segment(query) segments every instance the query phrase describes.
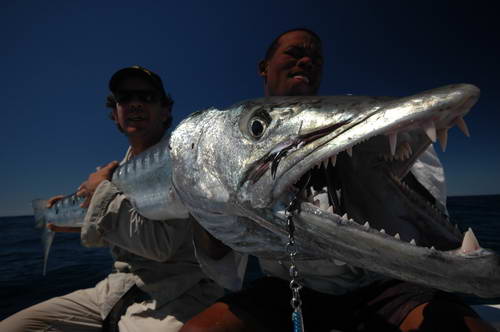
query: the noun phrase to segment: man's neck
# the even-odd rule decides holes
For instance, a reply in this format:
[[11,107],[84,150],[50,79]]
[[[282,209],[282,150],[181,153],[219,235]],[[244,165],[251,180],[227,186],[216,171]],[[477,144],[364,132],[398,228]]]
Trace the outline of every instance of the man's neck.
[[136,156],[146,150],[160,141],[163,136],[163,133],[162,135],[154,137],[147,137],[149,138],[141,137],[134,137],[129,136],[128,139],[129,143],[131,147],[131,152],[133,156]]

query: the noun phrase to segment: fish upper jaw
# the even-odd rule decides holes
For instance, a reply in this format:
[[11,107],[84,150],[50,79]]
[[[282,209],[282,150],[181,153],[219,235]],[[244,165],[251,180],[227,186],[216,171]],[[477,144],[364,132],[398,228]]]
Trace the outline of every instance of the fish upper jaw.
[[[448,129],[456,125],[468,136],[468,130],[462,118],[477,99],[479,91],[475,86],[463,84],[443,87],[405,98],[365,103],[362,109],[352,113],[343,111],[344,116],[336,118],[338,123],[334,125],[329,112],[338,113],[333,109],[323,114],[325,120],[317,120],[322,111],[315,111],[315,121],[309,123],[312,127],[307,128],[307,117],[294,141],[289,136],[269,148],[268,153],[255,162],[242,178],[239,186],[243,196],[252,196],[257,207],[262,208],[270,206],[294,185],[306,173],[315,167],[323,165],[324,169],[330,164],[335,165],[338,155],[342,152],[352,157],[353,147],[377,135],[386,136],[386,147],[381,157],[389,161],[406,165],[405,167],[398,166],[399,174],[394,174],[400,178],[404,176],[417,155],[412,146],[402,139],[406,131],[418,130],[428,137],[428,142],[433,142],[439,139],[445,148]],[[342,109],[349,108],[351,103],[360,103],[355,99],[349,99],[347,103],[333,106]],[[324,124],[319,128],[313,128],[319,124]]]
[[447,130],[456,125],[465,135],[469,136],[468,130],[463,117],[476,102],[479,93],[476,87],[464,84],[435,89],[436,93],[445,95],[441,99],[433,98],[433,89],[426,93],[431,96],[427,98],[425,93],[389,102],[388,105],[368,114],[351,120],[340,128],[317,139],[313,148],[309,148],[311,142],[282,159],[287,161],[287,167],[278,168],[272,195],[276,199],[306,173],[314,167],[330,163],[335,164],[338,154],[343,152],[352,157],[353,147],[377,135],[387,135],[390,158],[398,153],[398,158],[408,158],[412,155],[409,147],[405,144],[398,145],[398,134],[417,129],[423,130],[432,143],[439,139],[443,148],[447,147]]

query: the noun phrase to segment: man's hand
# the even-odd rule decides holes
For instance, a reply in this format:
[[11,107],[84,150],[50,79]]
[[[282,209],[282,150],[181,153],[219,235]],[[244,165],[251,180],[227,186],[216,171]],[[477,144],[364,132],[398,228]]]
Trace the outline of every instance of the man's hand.
[[104,167],[99,169],[88,177],[87,181],[84,182],[78,187],[76,195],[82,197],[86,198],[84,202],[79,206],[83,208],[87,208],[90,204],[91,199],[95,190],[100,183],[105,180],[110,180],[115,169],[119,164],[116,160],[108,164]]
[[48,223],[47,226],[48,229],[54,232],[71,233],[80,233],[81,231],[81,227],[60,226],[57,226],[51,223]]
[[56,195],[58,196],[54,196],[49,199],[48,198],[47,204],[47,208],[51,208],[57,201],[61,200],[64,196],[62,195]]
[[[79,227],[57,226],[49,222],[46,227],[52,231],[55,232],[75,232],[79,233],[81,231],[81,227]],[[64,196],[62,195],[56,195],[58,196],[51,197],[47,202],[47,208],[51,208],[57,201],[61,200]]]

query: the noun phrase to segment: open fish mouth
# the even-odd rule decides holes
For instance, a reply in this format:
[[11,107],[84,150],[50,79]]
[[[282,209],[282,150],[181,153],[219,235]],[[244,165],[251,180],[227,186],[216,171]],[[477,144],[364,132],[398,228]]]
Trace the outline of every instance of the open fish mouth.
[[[280,206],[288,206],[291,200],[296,200],[298,206],[309,206],[309,210],[330,214],[341,221],[355,222],[367,229],[375,230],[383,234],[392,235],[395,239],[406,241],[414,245],[433,246],[442,249],[449,249],[459,247],[462,235],[457,226],[451,223],[449,219],[436,203],[434,197],[408,174],[410,168],[417,156],[411,152],[409,143],[403,143],[400,154],[391,155],[381,154],[372,165],[401,194],[399,200],[403,198],[417,210],[427,217],[418,222],[428,221],[423,227],[426,231],[434,233],[431,241],[417,233],[409,232],[406,226],[399,223],[387,223],[383,220],[375,220],[367,216],[365,220],[349,208],[353,205],[352,198],[352,193],[348,192],[346,185],[342,180],[345,172],[351,172],[349,161],[356,152],[356,147],[352,150],[343,151],[318,163],[308,170],[294,183],[289,186],[287,191],[281,197]],[[361,144],[369,145],[370,141]]]
[[[315,165],[304,173],[290,188],[291,192],[304,203],[309,204],[326,212],[338,215],[350,220],[346,205],[342,180],[343,171],[336,163],[341,164],[351,158],[358,149],[350,147],[345,150],[321,160]],[[443,225],[449,224],[447,219],[435,204],[435,199],[426,192],[411,186],[406,177],[412,164],[418,156],[429,144],[425,144],[419,147],[420,153],[413,153],[411,145],[407,142],[403,142],[396,148],[391,145],[390,150],[395,152],[379,154],[378,159],[372,163],[372,167],[381,169],[389,181],[399,188],[401,194],[405,196],[421,209],[432,216],[435,220]],[[381,229],[379,231],[383,233],[387,232],[399,239],[400,235],[396,229]],[[369,228],[369,221],[353,220]],[[369,145],[370,141],[359,144]],[[450,229],[452,232],[456,231],[455,227]],[[411,238],[411,242],[416,241]]]

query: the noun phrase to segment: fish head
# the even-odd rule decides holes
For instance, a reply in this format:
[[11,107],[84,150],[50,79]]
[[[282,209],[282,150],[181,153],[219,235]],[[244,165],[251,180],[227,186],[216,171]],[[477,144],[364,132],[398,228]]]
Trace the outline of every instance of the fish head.
[[[237,250],[248,251],[247,235],[262,232],[261,248],[270,247],[269,238],[276,237],[276,250],[287,242],[286,217],[292,202],[298,207],[306,205],[310,211],[329,216],[328,222],[352,219],[360,225],[367,221],[373,226],[408,240],[415,238],[426,243],[451,247],[459,243],[461,235],[449,226],[445,217],[436,223],[436,214],[425,214],[419,205],[411,204],[411,194],[398,184],[406,176],[416,159],[426,150],[437,134],[451,127],[465,115],[478,99],[479,91],[474,85],[461,84],[442,87],[404,98],[359,96],[307,97],[271,97],[242,102],[222,111],[213,109],[195,113],[180,124],[172,135],[173,180],[184,202],[202,221],[210,219],[212,224],[204,224],[211,233]],[[304,253],[314,255],[314,248],[302,248]],[[437,234],[426,238],[425,233]]]

